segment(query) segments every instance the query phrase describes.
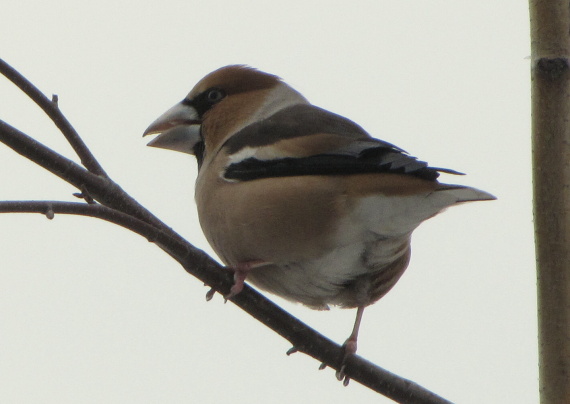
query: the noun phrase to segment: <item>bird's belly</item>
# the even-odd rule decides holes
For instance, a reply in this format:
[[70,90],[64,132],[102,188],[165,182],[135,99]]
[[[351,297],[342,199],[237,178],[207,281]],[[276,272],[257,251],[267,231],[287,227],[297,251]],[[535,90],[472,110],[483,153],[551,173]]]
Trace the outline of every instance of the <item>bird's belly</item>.
[[314,260],[273,264],[257,267],[250,272],[247,279],[260,288],[289,300],[300,303],[316,309],[327,309],[330,304],[345,307],[354,307],[371,304],[384,295],[398,280],[408,265],[410,252],[408,236],[404,238],[381,239],[339,247]]

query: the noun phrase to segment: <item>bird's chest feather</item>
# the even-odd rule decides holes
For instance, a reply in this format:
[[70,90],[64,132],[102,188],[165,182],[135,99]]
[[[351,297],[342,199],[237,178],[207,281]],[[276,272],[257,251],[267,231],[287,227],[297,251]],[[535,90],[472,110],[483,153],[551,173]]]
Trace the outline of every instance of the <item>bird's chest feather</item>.
[[229,183],[217,178],[211,179],[220,182],[216,187],[203,187],[200,178],[197,183],[196,198],[201,226],[208,240],[223,261],[229,265],[251,260],[260,260],[275,263],[316,259],[335,247],[337,243],[338,218],[344,216],[346,206],[342,194],[338,194],[326,178],[324,181],[306,177],[301,185],[295,177],[274,179],[270,178],[238,183]]

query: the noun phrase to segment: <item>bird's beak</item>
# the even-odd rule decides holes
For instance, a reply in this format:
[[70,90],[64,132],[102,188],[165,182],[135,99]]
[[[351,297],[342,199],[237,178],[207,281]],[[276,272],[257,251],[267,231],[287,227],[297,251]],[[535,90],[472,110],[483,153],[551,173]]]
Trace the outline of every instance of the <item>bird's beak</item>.
[[143,136],[152,135],[159,135],[146,145],[153,147],[163,148],[190,154],[195,154],[195,146],[199,143],[203,141],[200,134],[201,121],[196,110],[192,106],[179,103],[174,106],[164,113],[156,120],[144,131]]

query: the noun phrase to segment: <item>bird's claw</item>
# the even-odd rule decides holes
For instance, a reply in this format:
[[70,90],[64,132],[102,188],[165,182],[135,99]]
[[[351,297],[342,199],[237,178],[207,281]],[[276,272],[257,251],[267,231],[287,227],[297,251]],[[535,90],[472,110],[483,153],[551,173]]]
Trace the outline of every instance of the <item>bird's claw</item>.
[[343,355],[340,369],[335,373],[337,380],[342,381],[343,386],[347,387],[350,381],[350,377],[346,375],[346,362],[348,358],[356,353],[357,349],[357,339],[351,336],[345,342],[342,347],[343,349]]
[[345,371],[346,369],[346,365],[344,364],[343,363],[341,367],[335,374],[337,380],[342,381],[343,386],[347,387],[350,381],[350,377],[346,375]]
[[253,260],[240,263],[234,267],[229,267],[227,268],[234,271],[234,283],[231,288],[229,293],[224,296],[225,302],[239,294],[243,289],[245,280],[250,270],[258,266],[266,264],[264,261],[258,260]]
[[230,289],[230,292],[224,296],[224,298],[225,302],[234,297],[242,291],[244,287],[245,275],[245,274],[238,273],[237,269],[234,275],[234,283]]

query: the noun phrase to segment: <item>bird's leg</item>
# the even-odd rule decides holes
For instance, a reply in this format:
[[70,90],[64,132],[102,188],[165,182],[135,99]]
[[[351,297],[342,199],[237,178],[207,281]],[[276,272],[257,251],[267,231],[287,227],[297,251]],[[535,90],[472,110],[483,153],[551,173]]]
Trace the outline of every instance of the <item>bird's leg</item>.
[[357,309],[356,317],[352,332],[343,345],[344,352],[341,367],[339,371],[337,371],[336,376],[339,381],[343,381],[344,386],[348,385],[350,379],[346,376],[344,372],[346,367],[346,361],[349,356],[355,354],[357,350],[357,342],[358,334],[365,306],[359,306]]
[[349,355],[356,353],[357,349],[357,342],[358,334],[360,326],[362,319],[364,308],[366,306],[359,306],[357,309],[356,317],[352,332],[348,338],[343,345],[345,350],[345,359]]
[[252,260],[250,261],[241,262],[236,265],[228,268],[234,271],[234,283],[230,289],[230,293],[224,296],[224,298],[226,301],[240,293],[243,289],[245,280],[249,271],[253,268],[266,264],[266,262],[261,260]]

